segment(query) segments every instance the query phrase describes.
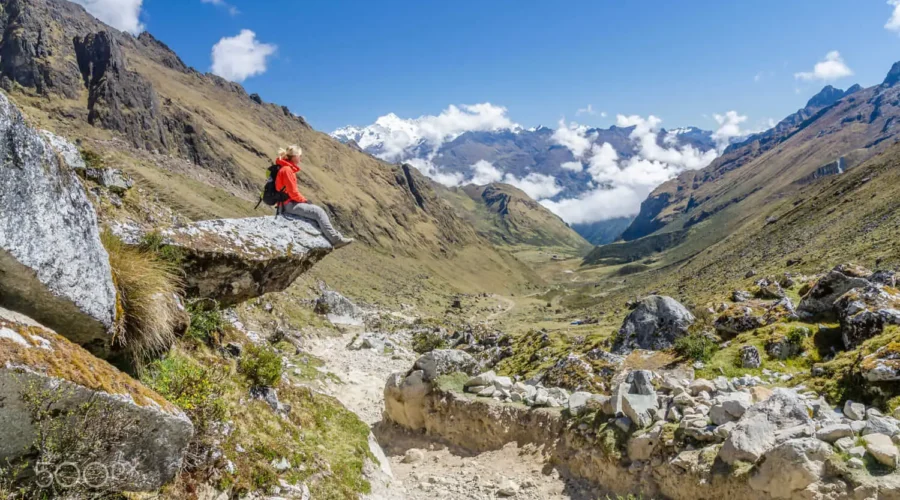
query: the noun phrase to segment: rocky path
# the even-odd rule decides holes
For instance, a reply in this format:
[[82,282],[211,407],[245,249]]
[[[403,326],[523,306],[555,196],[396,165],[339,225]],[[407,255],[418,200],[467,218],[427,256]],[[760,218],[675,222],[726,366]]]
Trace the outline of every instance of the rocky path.
[[326,362],[322,369],[334,374],[341,381],[331,380],[323,388],[373,427],[391,463],[394,481],[386,485],[376,485],[370,500],[430,500],[434,499],[465,500],[508,498],[527,500],[547,499],[551,500],[596,498],[577,484],[563,480],[552,467],[547,467],[539,450],[529,447],[519,448],[513,443],[500,450],[473,455],[457,450],[452,450],[423,436],[392,432],[379,432],[376,425],[381,421],[384,382],[391,373],[408,370],[417,356],[407,349],[408,340],[401,335],[391,337],[402,347],[392,354],[382,354],[372,349],[354,350],[347,348],[360,332],[352,331],[339,336],[312,339],[308,346],[312,354]]

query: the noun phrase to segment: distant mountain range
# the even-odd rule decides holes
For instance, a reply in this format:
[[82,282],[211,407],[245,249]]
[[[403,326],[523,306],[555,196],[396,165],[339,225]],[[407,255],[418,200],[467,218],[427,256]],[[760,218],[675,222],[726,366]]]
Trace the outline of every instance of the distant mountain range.
[[[463,179],[472,173],[473,166],[481,162],[488,162],[501,173],[523,180],[535,175],[552,177],[559,186],[558,193],[548,199],[555,200],[575,198],[597,188],[590,173],[581,165],[588,161],[578,157],[555,136],[556,129],[540,126],[529,129],[518,127],[489,131],[472,131],[448,138],[436,147],[420,135],[415,126],[393,114],[388,114],[367,127],[344,127],[331,133],[334,138],[387,161],[406,162],[427,161],[434,169],[451,178]],[[613,127],[606,128],[582,128],[578,133],[588,139],[591,145],[611,144],[620,160],[625,161],[639,154],[639,143],[632,137],[635,127]],[[717,147],[712,132],[693,127],[669,130],[661,129],[656,136],[656,143],[663,148],[684,148],[689,146],[704,154]],[[618,238],[631,219],[617,217],[590,223],[571,225],[575,230],[593,244],[609,243]],[[391,142],[398,137],[414,145],[398,154]]]

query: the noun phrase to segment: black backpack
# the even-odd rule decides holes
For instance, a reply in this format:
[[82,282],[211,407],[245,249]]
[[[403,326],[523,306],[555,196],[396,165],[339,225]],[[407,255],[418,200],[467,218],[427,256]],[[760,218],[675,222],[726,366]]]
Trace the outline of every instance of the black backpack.
[[255,209],[258,208],[261,203],[271,206],[278,206],[289,200],[289,198],[285,191],[285,187],[280,191],[276,190],[276,179],[278,174],[282,167],[278,165],[269,166],[269,177],[263,189],[258,203],[256,204]]

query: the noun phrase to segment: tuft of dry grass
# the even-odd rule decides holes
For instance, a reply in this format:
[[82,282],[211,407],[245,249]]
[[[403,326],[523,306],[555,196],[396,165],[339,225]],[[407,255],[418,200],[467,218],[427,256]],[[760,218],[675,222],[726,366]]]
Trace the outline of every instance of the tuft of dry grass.
[[178,321],[177,297],[181,290],[182,284],[176,269],[173,265],[160,259],[153,253],[126,245],[109,231],[103,231],[101,239],[108,252],[117,294],[117,316],[113,343],[115,347],[127,352],[136,368],[140,369],[145,362],[169,350],[175,341],[175,326]]

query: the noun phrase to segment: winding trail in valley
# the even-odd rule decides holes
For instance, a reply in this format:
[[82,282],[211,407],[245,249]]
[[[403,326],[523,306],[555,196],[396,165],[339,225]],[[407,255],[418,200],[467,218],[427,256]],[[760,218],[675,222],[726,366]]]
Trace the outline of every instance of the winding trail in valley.
[[[390,462],[394,479],[386,484],[373,484],[373,493],[366,498],[373,500],[430,500],[434,499],[469,500],[508,498],[527,500],[546,499],[550,500],[595,498],[587,489],[574,482],[563,480],[553,468],[546,465],[539,450],[527,446],[519,449],[514,442],[499,450],[473,455],[461,450],[453,450],[423,435],[396,431],[378,431],[382,418],[384,385],[390,373],[408,370],[418,356],[409,349],[409,339],[400,334],[391,337],[403,347],[394,354],[380,354],[372,349],[350,350],[347,345],[363,330],[357,328],[349,330],[339,336],[313,338],[308,341],[307,349],[326,364],[320,369],[334,374],[339,381],[329,376],[322,390],[334,396],[372,427]],[[508,299],[503,302],[508,306],[507,313],[515,304]]]

